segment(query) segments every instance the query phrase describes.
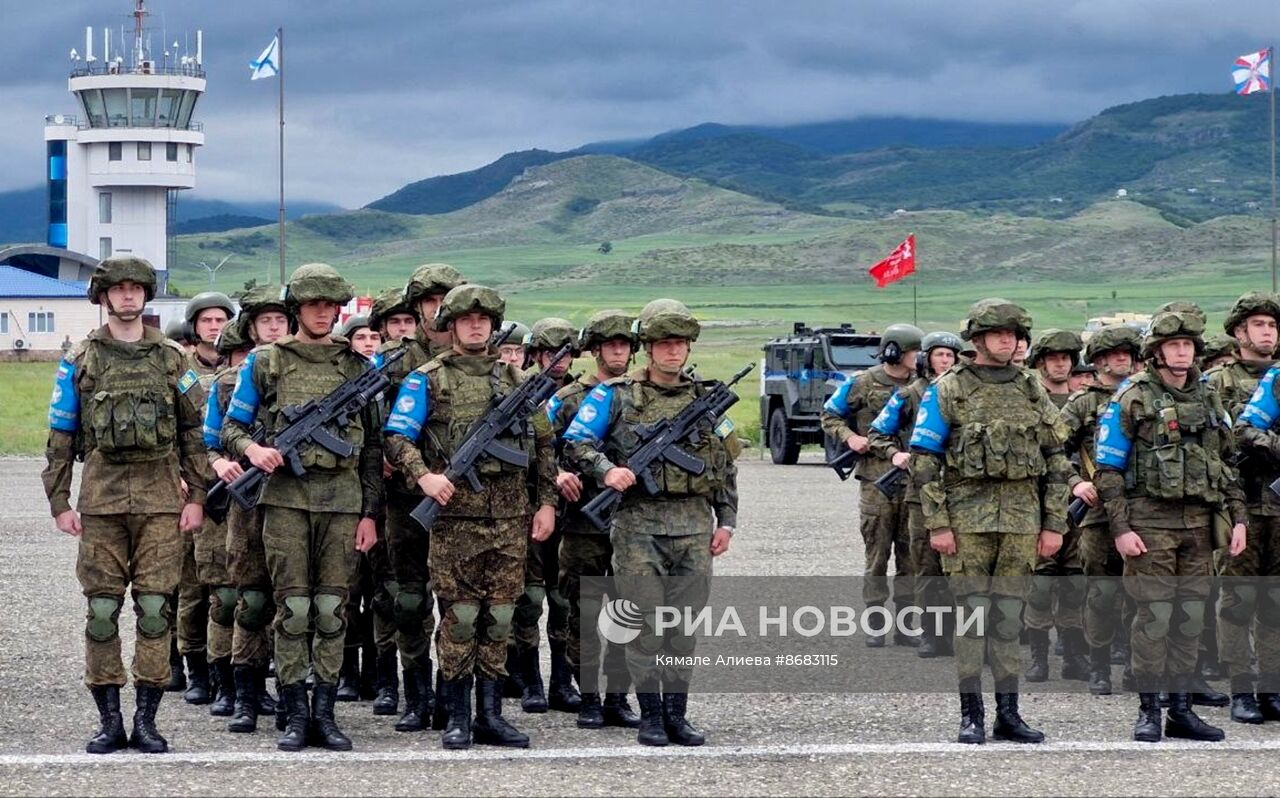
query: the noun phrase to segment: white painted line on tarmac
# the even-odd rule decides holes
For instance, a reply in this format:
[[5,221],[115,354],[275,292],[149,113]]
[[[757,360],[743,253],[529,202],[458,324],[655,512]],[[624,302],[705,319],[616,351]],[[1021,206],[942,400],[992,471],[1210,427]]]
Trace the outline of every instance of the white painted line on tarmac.
[[228,751],[178,752],[161,755],[145,755],[130,751],[110,755],[62,754],[0,755],[0,768],[26,767],[95,766],[176,765],[186,764],[397,763],[508,760],[512,761],[651,758],[668,759],[783,758],[834,756],[962,754],[966,756],[997,755],[1039,755],[1067,753],[1177,752],[1249,752],[1280,751],[1280,740],[1246,741],[1211,743],[1168,741],[1153,744],[1128,741],[1064,741],[1030,745],[997,742],[979,746],[940,742],[865,743],[682,747],[645,747],[641,746],[502,749],[478,746],[466,751],[446,751],[435,747],[423,750],[334,752],[315,750],[293,753],[274,751]]

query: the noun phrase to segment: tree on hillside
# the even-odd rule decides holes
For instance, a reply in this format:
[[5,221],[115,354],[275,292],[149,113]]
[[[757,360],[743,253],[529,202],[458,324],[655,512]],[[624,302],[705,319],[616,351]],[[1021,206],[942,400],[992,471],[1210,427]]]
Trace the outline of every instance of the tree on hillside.
[[610,241],[606,241],[601,243],[596,250],[602,254],[608,254],[612,252],[613,246]]

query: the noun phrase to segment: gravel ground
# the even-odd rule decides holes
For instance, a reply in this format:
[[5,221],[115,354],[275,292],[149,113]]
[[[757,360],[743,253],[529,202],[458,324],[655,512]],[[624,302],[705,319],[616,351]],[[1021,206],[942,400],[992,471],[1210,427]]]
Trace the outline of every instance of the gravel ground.
[[[699,749],[642,749],[625,730],[580,731],[564,713],[528,716],[509,706],[506,714],[533,738],[533,749],[521,753],[479,748],[464,753],[441,751],[436,733],[409,735],[394,732],[391,718],[373,718],[367,704],[339,704],[339,717],[358,749],[350,754],[278,754],[272,728],[253,735],[228,735],[222,721],[167,695],[158,720],[175,753],[161,758],[124,753],[102,758],[83,755],[83,744],[97,721],[92,701],[81,685],[83,602],[74,575],[75,543],[54,531],[39,481],[40,461],[0,458],[0,483],[7,486],[0,515],[0,582],[6,586],[0,605],[0,794],[286,794],[290,795],[475,794],[649,794],[1110,795],[1277,794],[1280,783],[1272,764],[1280,743],[1276,725],[1246,727],[1228,722],[1225,710],[1203,710],[1206,718],[1227,728],[1227,743],[1138,745],[1128,741],[1137,702],[1132,696],[1026,695],[1023,712],[1051,741],[1039,747],[992,744],[977,748],[954,745],[957,699],[940,694],[696,695],[690,701],[690,717],[709,733],[709,745]],[[783,468],[748,459],[741,468],[741,526],[730,553],[716,562],[717,574],[853,576],[862,568],[854,484],[839,484],[828,471],[812,464]],[[884,648],[884,668],[910,652]]]

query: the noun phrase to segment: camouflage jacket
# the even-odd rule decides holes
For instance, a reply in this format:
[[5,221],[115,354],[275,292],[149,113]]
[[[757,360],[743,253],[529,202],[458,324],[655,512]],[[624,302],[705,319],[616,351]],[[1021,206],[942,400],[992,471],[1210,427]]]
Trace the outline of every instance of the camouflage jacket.
[[[407,347],[407,354],[389,368],[386,373],[390,383],[385,396],[392,399],[396,396],[406,376],[444,352],[449,351],[450,347],[434,343],[428,338],[420,326],[415,332],[414,337],[387,341],[379,348],[375,362],[380,362],[380,358],[386,354]],[[419,487],[402,472],[396,471],[386,482],[388,491],[403,495],[421,497],[422,493]]]
[[586,395],[600,383],[596,374],[587,374],[560,389],[547,404],[547,413],[556,437],[559,466],[565,470],[578,474],[582,479],[582,495],[580,501],[571,504],[561,497],[559,511],[562,521],[561,526],[566,533],[586,534],[602,533],[578,513],[576,509],[599,493],[600,487],[594,478],[579,473],[577,464],[564,457],[564,435],[570,423],[576,415]]
[[[848,377],[825,403],[821,415],[821,425],[824,433],[843,444],[854,434],[869,435],[872,422],[897,390],[909,384],[910,378],[899,381],[889,376],[882,365],[877,365],[865,371]],[[856,477],[860,480],[873,481],[890,469],[891,463],[877,452],[868,452],[858,463]]]
[[[1085,481],[1094,482],[1096,477],[1096,462],[1095,441],[1097,425],[1114,392],[1115,388],[1099,385],[1089,385],[1071,394],[1067,402],[1061,409],[1061,417],[1067,433],[1066,452],[1076,465],[1076,469],[1069,479],[1069,487],[1074,489],[1077,484]],[[1104,508],[1100,505],[1089,509],[1080,526],[1093,526],[1107,521]]]
[[[895,392],[870,425],[869,439],[871,452],[879,458],[891,462],[894,455],[908,450],[907,443],[910,439],[921,399],[930,382],[926,378],[918,377],[911,383]],[[916,505],[920,502],[918,491],[913,481],[908,481],[904,499]]]
[[[1280,498],[1267,487],[1280,475],[1280,437],[1274,430],[1275,420],[1280,417],[1280,394],[1276,383],[1280,376],[1280,367],[1273,367],[1267,371],[1238,415],[1233,430],[1243,459],[1240,463],[1241,480],[1250,512],[1271,517],[1280,516]],[[1210,374],[1219,371],[1215,368]]]
[[59,365],[49,409],[50,433],[46,452],[47,466],[41,478],[54,516],[69,509],[73,461],[81,458],[85,464],[76,509],[87,514],[133,514],[178,513],[182,505],[181,480],[189,486],[188,502],[202,504],[210,474],[201,440],[201,425],[204,397],[194,365],[183,349],[149,326],[139,342],[116,342],[106,325],[70,350]]

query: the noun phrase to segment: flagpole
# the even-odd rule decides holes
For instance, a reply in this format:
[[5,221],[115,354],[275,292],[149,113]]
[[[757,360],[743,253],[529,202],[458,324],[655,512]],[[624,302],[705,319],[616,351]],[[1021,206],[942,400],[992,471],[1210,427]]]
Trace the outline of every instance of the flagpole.
[[[280,284],[284,285],[284,26],[275,29],[276,50],[275,54],[278,77],[280,81],[279,113],[280,121],[280,217],[278,221],[280,238]],[[1276,203],[1272,201],[1272,209]]]
[[1274,59],[1275,49],[1273,45],[1268,50],[1268,60],[1270,87],[1270,140],[1271,172],[1271,236],[1272,240],[1271,263],[1271,285],[1273,294],[1277,291],[1277,163],[1276,150],[1277,146],[1276,121],[1276,103],[1275,66]]
[[917,287],[920,278],[918,266],[916,272],[913,276],[916,278],[912,283],[913,293],[913,325],[918,325]]

